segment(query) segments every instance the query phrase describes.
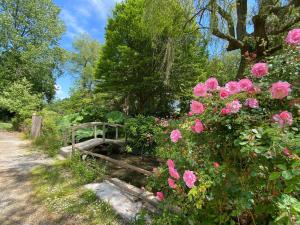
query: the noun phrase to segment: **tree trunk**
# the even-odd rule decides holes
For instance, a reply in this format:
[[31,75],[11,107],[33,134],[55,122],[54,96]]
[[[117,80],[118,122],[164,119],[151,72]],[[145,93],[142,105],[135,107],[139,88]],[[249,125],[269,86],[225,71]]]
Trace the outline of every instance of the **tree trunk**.
[[236,79],[242,79],[244,76],[244,74],[247,62],[246,64],[246,60],[243,54],[241,54],[241,57],[239,67],[237,72]]

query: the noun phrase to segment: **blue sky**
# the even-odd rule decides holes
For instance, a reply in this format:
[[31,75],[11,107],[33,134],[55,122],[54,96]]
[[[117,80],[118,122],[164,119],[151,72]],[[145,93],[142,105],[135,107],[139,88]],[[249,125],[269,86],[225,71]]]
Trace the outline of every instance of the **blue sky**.
[[[114,7],[117,2],[121,2],[121,0],[53,0],[61,9],[60,17],[64,21],[66,28],[66,32],[63,37],[60,43],[62,47],[68,50],[72,50],[72,46],[73,38],[77,35],[81,33],[87,33],[93,38],[98,40],[102,43],[104,42],[105,28],[107,20],[111,13]],[[73,75],[65,73],[62,77],[58,78],[57,83],[60,89],[57,93],[57,98],[64,98],[69,96],[69,89],[73,86],[76,79]]]

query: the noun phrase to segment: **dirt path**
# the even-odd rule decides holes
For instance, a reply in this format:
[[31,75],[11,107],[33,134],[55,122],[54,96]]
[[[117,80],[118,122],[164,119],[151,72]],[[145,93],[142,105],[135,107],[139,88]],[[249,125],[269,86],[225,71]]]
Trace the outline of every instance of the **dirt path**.
[[31,153],[28,150],[29,142],[21,139],[18,133],[0,132],[0,225],[39,225],[60,224],[61,219],[56,215],[49,214],[46,209],[37,202],[34,197],[30,181],[30,170],[36,166],[43,164],[51,164],[52,160],[46,158],[40,155]]

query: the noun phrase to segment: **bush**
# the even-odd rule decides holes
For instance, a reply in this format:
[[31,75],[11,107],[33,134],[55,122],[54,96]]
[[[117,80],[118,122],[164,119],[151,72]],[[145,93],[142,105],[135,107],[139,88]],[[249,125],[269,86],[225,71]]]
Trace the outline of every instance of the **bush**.
[[156,146],[155,134],[160,133],[161,129],[156,120],[154,117],[147,117],[140,115],[137,116],[137,117],[129,119],[126,122],[126,129],[128,141],[128,145],[127,149],[129,149],[129,151],[133,151],[134,153],[141,154],[153,154]]
[[[300,157],[300,134],[299,105],[295,104],[300,96],[297,87],[293,87],[291,93],[287,83],[278,83],[274,86],[273,69],[277,67],[283,66],[280,61],[274,61],[269,74],[260,78],[253,78],[255,85],[248,81],[248,88],[241,85],[243,81],[236,83],[227,83],[227,89],[223,88],[206,92],[207,85],[201,84],[194,89],[196,96],[203,95],[191,103],[191,113],[177,120],[170,121],[170,123],[158,137],[160,138],[157,153],[158,157],[168,160],[167,165],[157,169],[148,186],[154,191],[159,191],[158,197],[161,201],[163,214],[154,220],[154,224],[296,224],[300,223]],[[235,91],[233,86],[244,89]],[[230,96],[226,96],[223,92],[228,91]],[[299,48],[293,47],[293,51],[297,49],[299,53]],[[269,89],[273,85],[273,92]],[[221,92],[225,95],[220,97]]]

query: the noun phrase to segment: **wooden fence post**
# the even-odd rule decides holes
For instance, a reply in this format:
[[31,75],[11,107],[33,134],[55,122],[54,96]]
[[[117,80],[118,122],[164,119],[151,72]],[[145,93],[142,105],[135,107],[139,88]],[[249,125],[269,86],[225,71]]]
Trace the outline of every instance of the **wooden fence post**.
[[97,137],[97,125],[94,125],[94,139],[98,138]]
[[118,126],[116,126],[116,134],[115,138],[117,141],[118,137]]
[[103,142],[105,142],[105,137],[106,129],[105,122],[103,125],[102,136]]
[[72,128],[72,156],[74,154],[75,150],[75,132],[76,132],[74,128]]
[[37,116],[35,112],[32,116],[32,122],[31,133],[31,137],[35,139],[36,138],[40,136],[41,132],[42,122],[42,118],[41,116]]

